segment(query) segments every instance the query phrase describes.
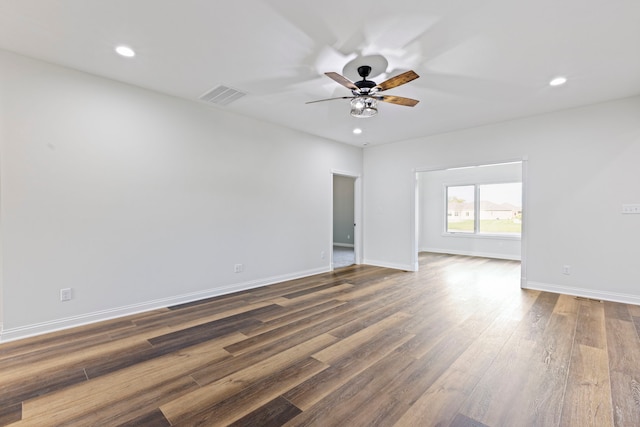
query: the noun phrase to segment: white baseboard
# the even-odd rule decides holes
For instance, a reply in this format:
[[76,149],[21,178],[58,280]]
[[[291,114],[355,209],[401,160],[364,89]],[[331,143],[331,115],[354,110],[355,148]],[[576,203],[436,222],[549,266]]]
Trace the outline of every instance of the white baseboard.
[[625,294],[605,291],[571,287],[558,285],[549,284],[531,281],[526,283],[525,289],[529,289],[576,296],[598,300],[608,301],[636,305],[640,305],[640,295]]
[[333,246],[344,247],[353,248],[354,246],[354,244],[342,243],[338,243],[334,242],[333,245]]
[[16,340],[75,327],[135,314],[143,312],[172,306],[246,290],[295,279],[325,273],[331,271],[329,266],[251,281],[233,284],[226,286],[165,298],[104,310],[79,315],[15,328],[0,329],[0,343]]
[[415,266],[413,267],[409,264],[404,264],[390,263],[385,261],[381,261],[368,259],[364,259],[363,264],[375,266],[388,268],[407,271],[417,271],[417,268]]
[[435,248],[420,248],[419,251],[422,252],[429,252],[456,255],[470,256],[499,259],[514,260],[521,261],[521,255],[511,254],[504,254],[483,252],[469,251],[464,251],[447,249]]

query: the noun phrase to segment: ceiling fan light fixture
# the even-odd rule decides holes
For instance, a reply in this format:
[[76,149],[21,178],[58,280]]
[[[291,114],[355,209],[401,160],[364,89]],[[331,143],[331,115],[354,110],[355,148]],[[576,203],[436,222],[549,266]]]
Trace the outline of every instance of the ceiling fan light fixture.
[[351,110],[350,112],[351,116],[358,118],[367,118],[375,116],[378,112],[377,105],[377,101],[375,98],[367,97],[355,97],[351,102]]

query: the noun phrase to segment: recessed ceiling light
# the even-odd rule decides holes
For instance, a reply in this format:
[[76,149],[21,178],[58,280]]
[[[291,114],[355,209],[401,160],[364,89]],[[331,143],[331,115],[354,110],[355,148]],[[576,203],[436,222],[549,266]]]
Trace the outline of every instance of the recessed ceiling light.
[[549,82],[550,87],[551,86],[560,86],[566,83],[567,82],[567,78],[562,76],[559,76],[554,78]]
[[353,129],[353,133],[357,135],[362,133],[362,129],[358,128],[354,128],[356,129]]
[[134,57],[135,55],[135,51],[131,48],[127,46],[122,45],[115,47],[115,51],[120,55],[126,57]]

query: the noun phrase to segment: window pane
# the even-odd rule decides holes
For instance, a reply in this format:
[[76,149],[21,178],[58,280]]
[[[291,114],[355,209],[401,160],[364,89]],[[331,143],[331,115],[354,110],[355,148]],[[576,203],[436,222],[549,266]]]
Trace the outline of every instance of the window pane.
[[475,233],[475,186],[469,185],[467,186],[453,186],[447,187],[447,232],[462,232]]
[[515,234],[519,235],[521,231],[522,207],[522,187],[521,183],[508,183],[506,184],[499,184],[483,185],[479,186],[480,209],[479,220],[479,233],[504,234]]

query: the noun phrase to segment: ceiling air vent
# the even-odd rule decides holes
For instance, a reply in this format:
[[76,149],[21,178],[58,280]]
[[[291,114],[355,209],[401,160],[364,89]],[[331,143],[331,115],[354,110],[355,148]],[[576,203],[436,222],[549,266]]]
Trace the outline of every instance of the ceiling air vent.
[[201,96],[199,99],[212,104],[224,106],[228,105],[246,95],[247,94],[229,87],[221,85],[219,85]]

